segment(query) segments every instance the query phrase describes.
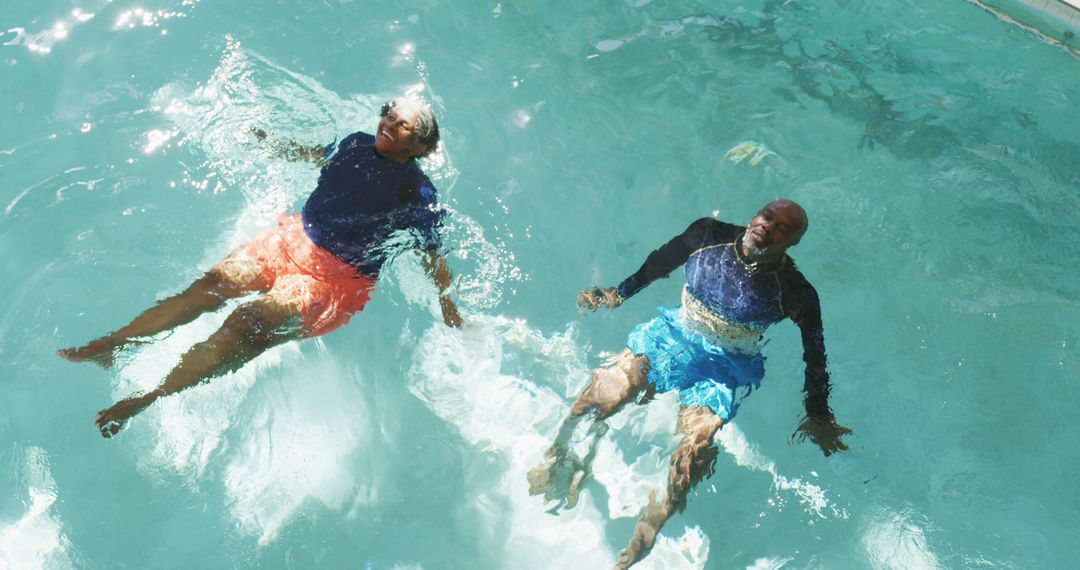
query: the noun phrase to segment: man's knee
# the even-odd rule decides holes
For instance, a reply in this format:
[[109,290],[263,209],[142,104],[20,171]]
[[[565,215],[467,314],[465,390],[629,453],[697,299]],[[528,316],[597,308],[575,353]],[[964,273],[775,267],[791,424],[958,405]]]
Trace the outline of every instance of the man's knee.
[[682,511],[685,507],[688,492],[704,479],[711,476],[714,472],[715,466],[719,451],[710,441],[706,443],[695,442],[688,445],[680,445],[671,458],[670,465],[668,496],[669,508],[675,511]]
[[705,406],[694,406],[681,409],[679,416],[679,431],[683,433],[688,437],[706,438],[710,440],[723,425],[723,419],[711,409]]
[[716,433],[723,425],[723,420],[709,408],[703,407],[684,408],[680,413],[680,429],[684,435],[670,461],[670,469],[668,494],[672,509],[680,511],[685,507],[687,493],[703,479],[713,474],[719,451],[713,443],[713,439]]
[[644,378],[647,377],[648,373],[651,369],[651,365],[648,357],[643,354],[634,355],[629,361],[627,369],[627,373]]
[[596,409],[597,418],[603,420],[617,412],[627,403],[635,399],[648,386],[647,373],[649,369],[649,360],[643,355],[634,355],[628,349],[609,359],[607,366],[593,371],[589,385],[578,399],[571,407],[570,413],[574,416],[580,416]]

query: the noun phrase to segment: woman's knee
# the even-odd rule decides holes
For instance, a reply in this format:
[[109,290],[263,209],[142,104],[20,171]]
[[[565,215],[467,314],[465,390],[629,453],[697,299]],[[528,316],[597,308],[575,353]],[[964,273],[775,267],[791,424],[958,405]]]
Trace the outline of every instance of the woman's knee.
[[302,318],[299,310],[288,304],[282,303],[278,300],[264,296],[257,300],[241,305],[228,317],[225,327],[231,329],[250,341],[266,344],[271,344],[292,338],[302,336]]
[[262,275],[262,268],[256,260],[248,256],[239,254],[235,252],[209,270],[197,283],[201,282],[208,291],[226,298],[234,298],[251,291],[266,290],[268,285]]

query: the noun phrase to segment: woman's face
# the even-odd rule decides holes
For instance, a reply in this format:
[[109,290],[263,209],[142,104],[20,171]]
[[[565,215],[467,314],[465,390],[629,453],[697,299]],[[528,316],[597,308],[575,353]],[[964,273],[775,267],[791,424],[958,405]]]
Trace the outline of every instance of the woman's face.
[[418,142],[416,133],[417,117],[416,113],[409,108],[400,106],[391,109],[387,115],[380,120],[376,134],[375,143],[376,150],[383,156],[398,160],[405,160],[422,154],[427,150],[427,146]]

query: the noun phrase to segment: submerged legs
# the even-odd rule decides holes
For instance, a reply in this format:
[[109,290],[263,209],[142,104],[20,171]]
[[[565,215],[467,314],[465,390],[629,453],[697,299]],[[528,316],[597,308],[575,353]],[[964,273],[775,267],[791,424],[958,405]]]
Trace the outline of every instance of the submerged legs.
[[126,420],[143,410],[159,398],[175,393],[218,375],[235,370],[264,351],[285,341],[303,336],[303,330],[299,324],[300,314],[297,306],[270,295],[265,295],[254,301],[241,305],[228,317],[221,327],[206,340],[193,346],[154,391],[144,395],[129,397],[98,413],[94,421],[104,437],[110,437],[118,432]]
[[222,307],[228,299],[239,297],[250,291],[265,290],[266,286],[254,261],[246,258],[241,253],[234,253],[189,286],[185,291],[161,301],[135,318],[131,323],[115,331],[79,347],[62,349],[58,353],[61,357],[75,362],[90,361],[107,368],[112,365],[116,351],[131,343],[134,338],[152,335],[188,323],[204,313]]
[[[571,407],[570,414],[562,424],[554,442],[545,454],[544,463],[529,471],[530,495],[545,494],[545,501],[554,499],[557,493],[554,480],[556,473],[570,462],[571,471],[566,496],[566,507],[572,507],[576,504],[579,489],[595,451],[595,441],[608,430],[603,421],[651,386],[646,378],[649,366],[647,357],[634,355],[627,349],[607,362],[607,367],[594,370],[589,385]],[[597,422],[590,426],[588,434],[591,439],[589,454],[579,460],[569,453],[569,440],[582,417],[595,410]]]
[[649,504],[636,525],[633,536],[626,549],[621,552],[615,570],[624,570],[644,558],[655,544],[656,537],[663,525],[672,515],[685,507],[688,492],[701,480],[712,474],[718,453],[717,448],[712,444],[714,436],[723,424],[723,420],[708,407],[682,408],[679,417],[679,429],[684,435],[669,462],[669,475],[666,491],[662,499],[657,500],[657,490],[652,491]]

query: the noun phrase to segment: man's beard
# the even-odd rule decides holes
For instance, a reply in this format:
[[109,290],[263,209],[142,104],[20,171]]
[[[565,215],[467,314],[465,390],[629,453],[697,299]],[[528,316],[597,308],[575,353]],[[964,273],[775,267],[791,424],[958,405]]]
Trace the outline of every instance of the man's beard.
[[749,238],[749,234],[747,231],[742,238],[742,246],[745,252],[747,252],[749,257],[759,257],[765,254],[766,250],[753,244]]

